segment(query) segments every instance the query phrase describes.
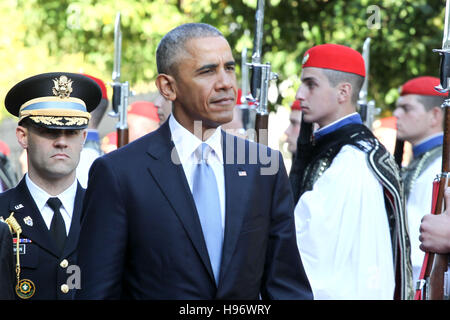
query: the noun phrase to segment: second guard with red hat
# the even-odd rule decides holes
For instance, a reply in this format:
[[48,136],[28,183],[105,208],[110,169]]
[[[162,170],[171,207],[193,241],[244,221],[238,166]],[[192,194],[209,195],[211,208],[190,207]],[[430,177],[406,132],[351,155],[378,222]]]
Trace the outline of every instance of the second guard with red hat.
[[80,155],[80,161],[77,170],[77,178],[84,189],[87,187],[89,170],[93,162],[100,156],[104,154],[101,148],[101,143],[98,128],[103,118],[109,103],[106,86],[104,82],[99,78],[86,74],[82,74],[94,80],[98,84],[101,89],[102,97],[99,104],[91,113],[91,118],[88,125],[85,143]]
[[136,101],[128,106],[127,114],[127,118],[129,133],[129,143],[157,129],[160,121],[157,108],[152,102],[146,101]]
[[[304,55],[301,82],[296,97],[301,102],[303,117],[297,152],[290,175],[296,203],[295,211],[297,242],[305,269],[316,299],[412,299],[411,268],[409,253],[410,246],[407,232],[399,170],[392,156],[363,123],[356,109],[359,93],[365,77],[365,67],[363,58],[360,53],[348,47],[335,44],[324,44],[310,48]],[[318,125],[318,129],[312,133],[313,122]]]
[[287,148],[289,152],[291,152],[294,157],[297,149],[297,142],[300,131],[302,114],[300,100],[295,100],[292,104],[289,119],[290,124],[286,129],[284,133],[286,137]]
[[394,115],[397,119],[397,138],[405,141],[410,142],[413,148],[413,159],[402,171],[406,201],[406,209],[411,237],[411,257],[413,269],[413,283],[415,284],[419,277],[424,257],[424,252],[420,250],[419,232],[421,220],[424,215],[430,212],[432,200],[432,184],[437,175],[441,172],[443,135],[443,111],[441,106],[447,95],[434,90],[440,83],[439,78],[427,76],[420,76],[407,81],[401,88]]
[[16,269],[14,290],[17,299],[33,299],[44,300],[71,299],[75,290],[79,285],[81,271],[77,269],[76,251],[80,226],[82,203],[85,191],[76,178],[76,170],[85,139],[91,111],[97,107],[102,97],[101,89],[95,81],[81,74],[57,72],[36,75],[26,79],[13,86],[6,95],[5,102],[6,109],[19,120],[16,132],[18,143],[27,153],[28,171],[16,187],[0,194],[0,215],[8,223],[14,240],[9,247],[14,253]]

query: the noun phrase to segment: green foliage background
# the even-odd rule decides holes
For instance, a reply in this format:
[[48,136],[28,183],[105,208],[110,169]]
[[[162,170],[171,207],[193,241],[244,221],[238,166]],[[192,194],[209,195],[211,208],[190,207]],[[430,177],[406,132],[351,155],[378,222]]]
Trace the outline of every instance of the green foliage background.
[[[155,91],[154,80],[156,73],[154,55],[158,42],[165,33],[177,25],[187,22],[206,22],[218,27],[227,37],[233,49],[236,61],[240,66],[242,49],[246,46],[251,53],[254,32],[256,0],[77,0],[1,0],[0,5],[0,18],[3,24],[0,40],[0,98],[2,102],[6,93],[12,85],[26,77],[43,72],[58,71],[85,72],[101,78],[107,83],[111,81],[114,45],[114,23],[116,12],[121,11],[123,40],[122,47],[122,81],[128,80],[135,92]],[[369,98],[375,99],[377,106],[382,108],[384,116],[389,114],[398,95],[398,87],[410,78],[421,75],[439,76],[439,56],[431,50],[442,47],[445,1],[429,0],[388,0],[372,1],[315,0],[266,0],[264,27],[264,61],[271,61],[273,70],[279,74],[278,86],[279,94],[277,104],[288,106],[294,98],[301,71],[301,61],[305,50],[314,45],[329,42],[347,45],[361,52],[364,39],[371,36]],[[374,10],[377,11],[380,23],[374,27]],[[8,114],[2,105],[0,109],[0,120]]]

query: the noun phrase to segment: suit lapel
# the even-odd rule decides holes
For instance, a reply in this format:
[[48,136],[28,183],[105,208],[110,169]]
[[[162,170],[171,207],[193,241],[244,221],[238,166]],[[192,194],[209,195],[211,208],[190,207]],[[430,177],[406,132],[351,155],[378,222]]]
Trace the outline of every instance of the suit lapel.
[[[52,239],[51,239],[49,231],[26,185],[25,176],[15,189],[16,191],[10,203],[10,212],[14,212],[14,216],[22,229],[21,237],[28,238],[43,248],[49,251],[56,256],[58,256],[56,248]],[[25,221],[33,222],[27,224]]]
[[242,155],[233,154],[238,150],[243,151],[243,148],[237,148],[237,138],[222,131],[223,150],[224,162],[225,192],[225,203],[225,228],[221,267],[221,279],[222,279],[234,253],[239,236],[242,224],[246,211],[245,198],[247,200],[246,191],[251,189],[247,175],[247,169],[244,164],[239,164],[238,160]]
[[75,250],[77,245],[80,228],[80,223],[81,215],[83,200],[85,192],[85,188],[84,190],[78,182],[77,191],[75,197],[74,207],[72,217],[71,224],[68,236],[63,253],[64,256],[68,256]]
[[153,139],[149,144],[148,153],[151,157],[151,162],[148,168],[159,187],[171,205],[186,231],[200,257],[208,271],[213,282],[214,277],[202,231],[202,230],[193,198],[181,164],[175,164],[174,161],[178,163],[178,155],[172,140],[168,121],[166,121],[152,138]]

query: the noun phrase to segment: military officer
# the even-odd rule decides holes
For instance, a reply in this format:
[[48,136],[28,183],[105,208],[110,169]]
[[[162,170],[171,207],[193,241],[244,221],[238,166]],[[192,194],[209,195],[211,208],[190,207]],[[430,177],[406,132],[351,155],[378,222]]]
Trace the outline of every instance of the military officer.
[[76,248],[80,226],[80,216],[84,191],[76,178],[76,169],[86,136],[86,130],[90,117],[90,113],[99,103],[102,97],[101,89],[95,81],[81,74],[56,72],[36,75],[20,82],[10,89],[5,98],[6,109],[13,115],[19,117],[16,132],[18,143],[27,153],[28,171],[16,187],[0,194],[0,215],[13,227],[14,249],[17,264],[15,294],[18,299],[71,299],[79,281],[80,271],[71,267],[76,265]]

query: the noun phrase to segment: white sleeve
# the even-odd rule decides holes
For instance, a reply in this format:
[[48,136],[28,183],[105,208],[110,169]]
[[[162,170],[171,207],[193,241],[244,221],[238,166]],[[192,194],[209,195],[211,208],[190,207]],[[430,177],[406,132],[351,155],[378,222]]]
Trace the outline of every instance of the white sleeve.
[[88,176],[89,170],[93,162],[100,156],[97,151],[91,148],[84,147],[86,148],[83,148],[80,154],[80,160],[76,170],[76,175],[78,180],[83,188],[87,188],[88,180]]
[[305,269],[316,299],[392,299],[395,285],[392,247],[382,187],[368,167],[365,154],[352,146],[344,146],[334,159],[331,165],[316,182],[312,190],[303,194],[295,207],[295,216],[297,243]]
[[413,268],[413,284],[415,284],[420,274],[420,271],[423,263],[424,253],[419,247],[420,243],[419,238],[420,234],[419,230],[422,217],[426,214],[431,213],[432,197],[432,185],[435,178],[441,171],[442,157],[439,157],[418,177],[412,188],[407,201],[406,210],[411,246],[411,260]]

